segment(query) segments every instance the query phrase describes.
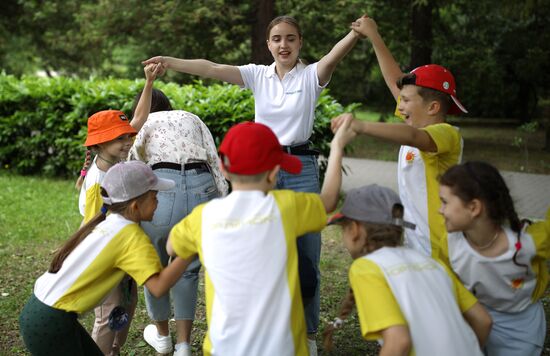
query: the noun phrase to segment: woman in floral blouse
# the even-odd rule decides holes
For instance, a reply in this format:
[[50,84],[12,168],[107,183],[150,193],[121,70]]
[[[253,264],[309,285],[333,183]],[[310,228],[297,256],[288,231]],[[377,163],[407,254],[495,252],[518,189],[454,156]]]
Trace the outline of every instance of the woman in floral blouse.
[[[169,263],[169,257],[166,251],[166,242],[171,228],[189,213],[196,206],[211,199],[227,194],[228,186],[219,168],[217,150],[211,134],[206,125],[194,114],[181,110],[173,110],[168,99],[162,91],[145,87],[143,92],[136,97],[135,106],[142,95],[144,100],[150,102],[150,114],[145,124],[137,136],[129,154],[129,159],[140,160],[150,165],[158,177],[174,180],[177,184],[172,190],[158,193],[158,207],[151,222],[142,222],[142,227],[149,236],[158,253],[164,267]],[[173,348],[168,325],[171,314],[170,295],[174,303],[174,317],[176,321],[176,335],[175,355],[190,355],[190,336],[194,317],[198,282],[198,275],[201,265],[197,257],[189,266],[179,281],[175,284],[170,293],[161,298],[155,298],[145,287],[145,300],[149,316],[155,322],[144,329],[144,339],[159,353],[170,353]]]

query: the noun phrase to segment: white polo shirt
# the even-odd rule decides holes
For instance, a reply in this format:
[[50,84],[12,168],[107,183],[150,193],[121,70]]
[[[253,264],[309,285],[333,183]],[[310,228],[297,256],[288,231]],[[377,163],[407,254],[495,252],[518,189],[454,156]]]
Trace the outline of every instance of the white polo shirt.
[[269,66],[250,64],[238,67],[244,83],[244,88],[252,90],[255,101],[255,122],[265,124],[273,130],[281,145],[289,145],[307,142],[312,133],[317,101],[325,86],[320,86],[317,74],[317,62],[310,65],[299,63],[280,80],[275,71],[275,62]]

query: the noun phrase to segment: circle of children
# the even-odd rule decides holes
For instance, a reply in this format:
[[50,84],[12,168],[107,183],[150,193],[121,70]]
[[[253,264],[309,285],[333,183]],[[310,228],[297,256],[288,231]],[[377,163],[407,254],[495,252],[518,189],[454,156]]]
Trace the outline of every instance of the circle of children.
[[[366,15],[353,22],[349,33],[315,64],[305,64],[298,58],[303,39],[298,23],[289,16],[278,17],[267,27],[267,45],[274,59],[273,65],[222,65],[202,59],[191,60],[160,56],[143,61],[146,84],[136,99],[131,121],[120,111],[106,109],[88,118],[87,158],[78,183],[83,226],[56,252],[48,271],[36,280],[34,291],[20,315],[20,330],[26,347],[33,355],[117,355],[123,347],[136,305],[138,285],[144,285],[146,306],[152,323],[143,330],[144,340],[159,353],[190,354],[189,344],[196,303],[198,272],[203,265],[208,329],[203,344],[204,355],[317,355],[316,332],[324,330],[324,349],[332,349],[332,335],[356,306],[362,335],[366,340],[380,340],[382,355],[540,355],[546,333],[544,311],[540,301],[548,282],[547,260],[550,253],[550,212],[539,222],[522,221],[515,212],[510,193],[497,169],[484,162],[461,162],[462,140],[458,129],[444,122],[446,115],[467,112],[457,98],[454,78],[449,70],[431,63],[403,74],[379,34],[374,20]],[[354,260],[349,271],[350,290],[335,321],[319,329],[319,281],[320,231],[327,225],[327,215],[337,207],[341,182],[341,168],[344,146],[360,133],[401,144],[398,165],[399,194],[374,184],[349,191],[340,212],[328,221],[341,227],[343,243]],[[405,123],[397,124],[363,122],[346,113],[331,120],[334,134],[323,186],[319,189],[317,153],[310,144],[316,101],[342,58],[365,36],[371,42],[386,82],[397,103],[397,112]],[[255,120],[230,127],[218,150],[208,129],[197,116],[171,107],[169,98],[153,87],[154,79],[168,69],[229,82],[251,90],[255,99]],[[78,315],[94,308],[96,318],[91,337],[78,321]],[[176,343],[171,340],[168,319],[175,317]],[[229,195],[226,179],[233,184]]]

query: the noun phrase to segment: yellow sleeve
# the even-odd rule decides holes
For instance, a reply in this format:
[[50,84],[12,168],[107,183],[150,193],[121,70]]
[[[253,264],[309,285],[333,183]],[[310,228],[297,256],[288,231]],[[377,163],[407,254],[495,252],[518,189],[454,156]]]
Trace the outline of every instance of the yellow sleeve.
[[546,260],[550,258],[550,207],[546,214],[545,220],[533,223],[527,227],[527,233],[532,236],[533,240],[536,250],[536,256],[537,256]]
[[436,261],[443,267],[450,278],[453,284],[453,293],[454,293],[461,312],[464,313],[474,306],[478,301],[476,297],[468,290],[458,278],[454,272],[444,263],[441,260]]
[[94,217],[100,210],[103,204],[103,200],[100,193],[101,189],[100,184],[96,183],[91,186],[86,192],[86,198],[83,223],[86,223]]
[[191,213],[173,227],[170,233],[170,240],[172,247],[177,255],[182,258],[186,259],[198,253],[201,242],[202,234],[202,212],[205,204],[201,204],[193,209]]
[[528,226],[526,230],[527,234],[531,236],[536,250],[535,255],[531,261],[531,265],[537,277],[537,282],[532,297],[533,302],[539,300],[545,293],[550,277],[548,266],[548,259],[550,259],[550,207],[546,214],[545,220],[534,223]]
[[160,272],[162,268],[159,256],[151,243],[149,238],[141,228],[136,224],[130,224],[119,232],[121,242],[123,241],[124,245],[120,253],[116,258],[116,267],[130,275],[136,281],[138,285],[142,285],[153,275]]
[[349,276],[350,284],[353,290],[356,304],[360,321],[361,331],[364,338],[368,340],[372,340],[381,339],[381,331],[396,325],[407,325],[406,321],[394,296],[380,268],[373,262],[363,258],[359,258],[353,262],[349,272]]
[[441,154],[445,153],[454,152],[460,147],[461,143],[461,136],[458,130],[446,123],[442,123],[438,124],[430,125],[420,129],[427,132],[435,143],[437,147],[437,152],[434,154]]
[[286,223],[290,224],[292,227],[291,231],[298,237],[311,232],[320,232],[326,225],[327,221],[327,217],[325,209],[319,194],[311,193],[296,192],[288,190],[275,190],[270,192],[276,200],[279,208],[284,217]]

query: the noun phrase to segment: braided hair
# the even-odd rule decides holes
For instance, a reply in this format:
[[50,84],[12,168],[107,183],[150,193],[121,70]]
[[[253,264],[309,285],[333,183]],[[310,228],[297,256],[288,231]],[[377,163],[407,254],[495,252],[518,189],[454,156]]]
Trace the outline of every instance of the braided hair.
[[487,211],[488,217],[497,225],[502,225],[507,221],[511,230],[515,232],[517,237],[513,259],[514,264],[523,267],[528,271],[528,265],[517,262],[517,254],[522,249],[521,238],[521,232],[525,224],[531,223],[526,219],[520,219],[514,207],[514,203],[504,179],[495,167],[487,163],[479,161],[472,161],[457,165],[448,169],[440,178],[440,184],[449,187],[455,195],[459,197],[463,202],[469,202],[474,199],[478,199],[482,201]]

